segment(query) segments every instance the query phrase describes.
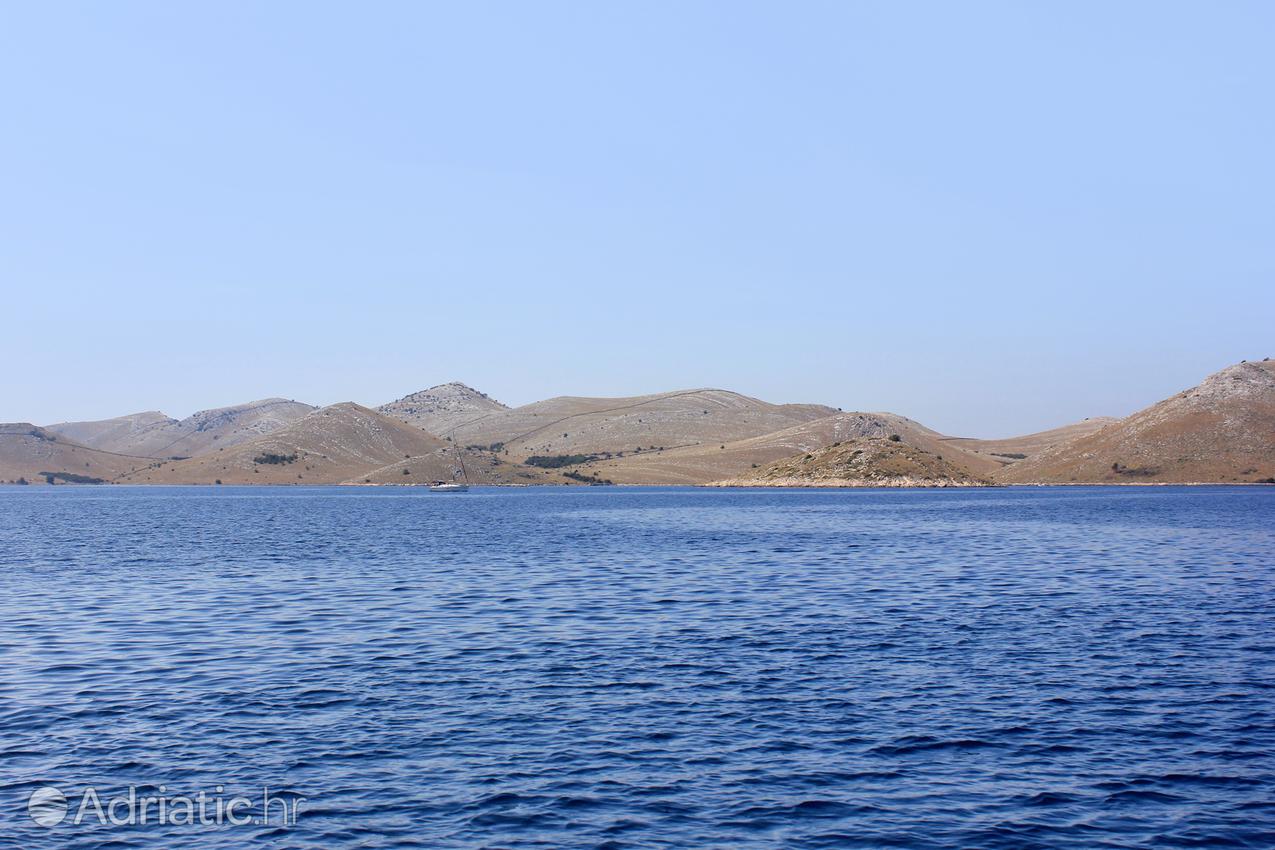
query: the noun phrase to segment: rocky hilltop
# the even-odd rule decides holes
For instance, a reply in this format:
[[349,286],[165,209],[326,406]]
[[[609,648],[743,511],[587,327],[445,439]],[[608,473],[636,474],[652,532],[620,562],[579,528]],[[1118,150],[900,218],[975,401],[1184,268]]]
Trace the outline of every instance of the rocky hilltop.
[[510,410],[507,406],[491,398],[486,394],[459,382],[450,382],[419,391],[378,407],[378,412],[416,426],[436,436],[446,436],[459,426],[479,420],[489,415]]
[[173,419],[157,411],[134,414],[105,420],[58,423],[49,429],[81,444],[106,451],[151,458],[191,457],[212,449],[228,447],[272,432],[300,419],[314,410],[314,406],[281,398],[268,398],[236,405],[200,411],[182,420]]
[[906,443],[896,435],[890,437],[858,437],[806,453],[784,458],[735,478],[714,482],[714,486],[821,487],[939,487],[988,485],[991,481],[974,475],[958,463]]
[[1130,416],[1010,466],[996,478],[1007,483],[1159,483],[1255,482],[1275,479],[1275,362],[1242,362],[1211,375],[1194,388],[1188,389]]
[[[321,408],[274,432],[230,446],[221,447],[189,459],[155,462],[120,478],[123,483],[328,484],[359,481],[384,468],[392,467],[400,477],[395,483],[423,483],[452,477],[452,461],[448,456],[447,443],[412,426],[349,401]],[[404,477],[401,470],[410,466],[412,471]]]

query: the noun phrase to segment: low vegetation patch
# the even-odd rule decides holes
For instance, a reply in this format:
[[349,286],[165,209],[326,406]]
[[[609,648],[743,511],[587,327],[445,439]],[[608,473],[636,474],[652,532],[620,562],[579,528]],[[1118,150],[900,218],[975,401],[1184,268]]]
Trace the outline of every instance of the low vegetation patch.
[[589,454],[570,454],[566,455],[531,455],[524,461],[528,465],[541,468],[558,468],[577,465],[597,460],[599,455]]
[[254,457],[253,462],[257,464],[280,465],[285,465],[295,462],[298,458],[297,453],[286,454],[281,454],[270,452],[265,452]]
[[613,481],[609,479],[603,479],[594,474],[587,475],[573,470],[562,473],[564,477],[582,483],[593,485],[612,485]]
[[[80,474],[65,472],[43,472],[39,472],[45,479],[48,484],[54,484],[59,480],[73,484],[102,484],[106,483],[106,479],[99,478]],[[21,483],[26,483],[24,479]]]
[[992,456],[1019,460],[1026,459],[1027,455],[1023,453],[1001,453],[991,452]]
[[1117,462],[1112,464],[1111,470],[1114,474],[1132,477],[1147,477],[1157,475],[1160,471],[1160,467],[1128,467]]

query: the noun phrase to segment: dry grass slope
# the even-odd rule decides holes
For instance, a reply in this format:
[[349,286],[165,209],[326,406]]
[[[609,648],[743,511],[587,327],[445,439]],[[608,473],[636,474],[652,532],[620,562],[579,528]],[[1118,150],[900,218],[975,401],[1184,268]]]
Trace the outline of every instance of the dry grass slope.
[[232,446],[278,430],[302,418],[314,410],[314,406],[280,398],[269,398],[232,406],[201,411],[179,421],[154,411],[99,421],[60,423],[49,428],[89,447],[118,453],[155,458],[193,457],[214,449]]
[[627,398],[560,397],[485,416],[457,428],[456,439],[463,444],[503,444],[512,460],[519,461],[530,455],[559,455],[631,452],[637,448],[712,445],[769,433],[829,415],[834,409],[820,405],[776,405],[724,390],[698,389]]
[[1111,417],[1093,417],[1066,426],[1026,435],[992,440],[969,438],[943,437],[939,440],[949,453],[956,454],[955,448],[974,456],[967,461],[972,466],[988,473],[999,473],[1000,469],[1077,439],[1118,421]]
[[989,480],[974,475],[960,465],[935,454],[888,437],[871,436],[855,438],[806,453],[784,458],[736,478],[715,482],[716,486],[830,487],[939,487],[988,485]]
[[[942,452],[938,442],[940,435],[914,421],[896,414],[849,412],[825,416],[765,434],[722,443],[710,443],[660,451],[627,452],[623,458],[604,459],[589,465],[590,470],[617,483],[659,485],[695,485],[743,475],[753,469],[797,453],[810,452],[837,442],[859,437],[898,434],[908,442],[936,453]],[[994,463],[986,461],[988,468],[995,467]]]
[[[385,470],[395,470],[395,483],[426,483],[432,480],[451,477],[450,444],[415,427],[356,404],[347,402],[322,408],[279,430],[236,445],[217,448],[200,456],[178,461],[159,462],[124,477],[128,483],[232,484],[327,484],[357,482]],[[403,468],[410,468],[409,475],[402,475]]]
[[131,470],[149,463],[149,459],[106,452],[79,444],[49,430],[26,423],[0,423],[0,482],[16,482],[23,479],[32,484],[46,483],[44,473],[62,473],[57,479],[58,483],[76,483],[77,479],[92,479],[110,481]]
[[1261,481],[1275,477],[1275,363],[1269,361],[1234,364],[1206,378],[1201,384],[1085,436],[1050,449],[1003,470],[997,479],[1009,483],[1232,483]]

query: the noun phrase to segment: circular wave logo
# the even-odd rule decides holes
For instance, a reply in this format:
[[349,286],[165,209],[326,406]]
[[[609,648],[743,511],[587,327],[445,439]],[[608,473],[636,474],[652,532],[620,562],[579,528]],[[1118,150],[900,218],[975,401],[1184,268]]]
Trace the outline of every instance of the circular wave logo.
[[53,827],[59,825],[64,819],[68,810],[66,797],[59,789],[47,786],[35,790],[29,797],[27,808],[30,816],[36,824],[45,827]]

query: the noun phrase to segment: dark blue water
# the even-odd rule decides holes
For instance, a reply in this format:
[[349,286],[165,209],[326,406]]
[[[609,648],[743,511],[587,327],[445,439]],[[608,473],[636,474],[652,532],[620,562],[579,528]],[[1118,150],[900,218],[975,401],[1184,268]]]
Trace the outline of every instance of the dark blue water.
[[[969,491],[478,490],[458,497],[396,488],[0,488],[0,846],[25,848],[756,847],[1275,847],[1275,490],[1252,488],[1029,489]],[[70,821],[89,786],[101,797],[164,786],[166,795],[259,794],[263,785],[304,797],[296,825],[119,825]],[[39,786],[59,787],[72,806],[63,824],[45,829],[28,817],[27,798]]]

